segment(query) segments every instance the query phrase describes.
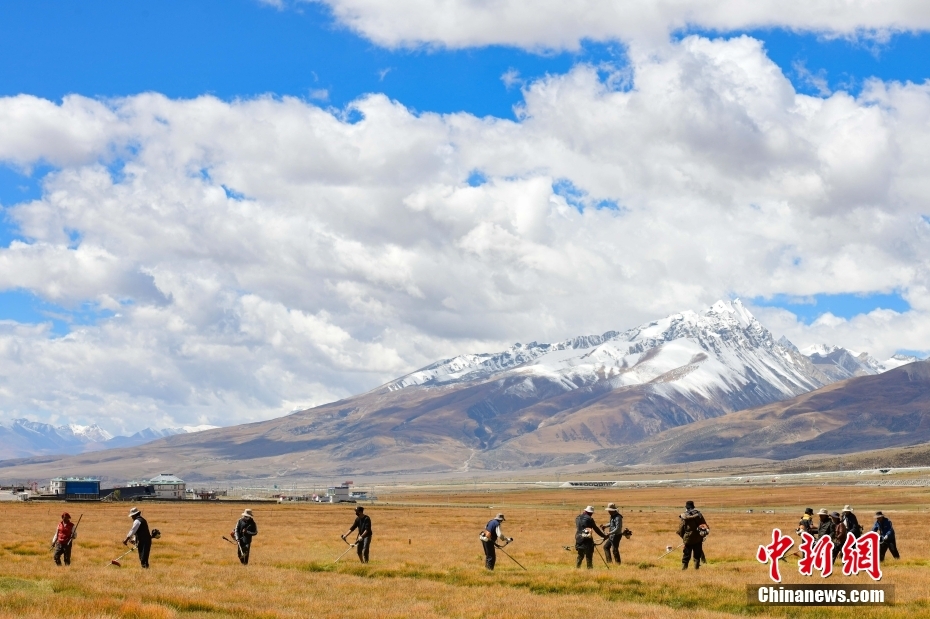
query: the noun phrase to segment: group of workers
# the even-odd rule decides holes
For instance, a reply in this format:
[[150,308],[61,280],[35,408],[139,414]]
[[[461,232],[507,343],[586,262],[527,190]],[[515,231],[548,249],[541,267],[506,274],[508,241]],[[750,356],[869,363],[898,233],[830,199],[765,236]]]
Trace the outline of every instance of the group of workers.
[[[819,522],[813,522],[814,511],[811,507],[806,508],[797,528],[797,533],[807,533],[818,539],[828,536],[833,542],[833,559],[835,563],[849,532],[857,538],[862,535],[863,530],[853,509],[850,505],[845,505],[841,511],[830,512],[823,507],[817,514]],[[882,511],[876,511],[875,516],[875,521],[871,530],[877,532],[879,536],[879,547],[880,561],[884,561],[888,550],[895,559],[900,558],[896,543],[895,533],[891,520],[886,517]]]
[[[621,564],[620,541],[622,537],[630,538],[633,531],[623,526],[623,517],[615,503],[608,503],[605,509],[609,520],[600,527],[594,520],[595,507],[589,505],[575,519],[575,533],[576,569],[585,562],[588,569],[592,569],[596,544],[594,534],[602,539],[605,563]],[[822,509],[817,513],[820,522],[814,522],[814,509],[806,508],[797,528],[798,533],[806,532],[818,539],[827,536],[834,541],[833,560],[836,560],[848,532],[858,537],[864,532],[851,506],[847,505],[839,512]],[[686,570],[692,561],[696,570],[707,561],[703,548],[703,543],[710,530],[702,513],[695,508],[695,502],[688,500],[680,517],[677,532],[682,541],[682,569]],[[132,543],[138,554],[142,568],[148,568],[152,543],[160,534],[157,529],[150,529],[139,508],[133,507],[128,514],[133,523],[123,541],[124,545]],[[64,511],[52,539],[53,558],[57,565],[70,565],[73,542],[77,537],[77,523],[72,522],[70,514]],[[501,527],[506,520],[503,513],[498,513],[485,527],[479,536],[484,550],[486,570],[494,570],[496,563],[496,550],[512,542],[513,538],[504,536]],[[357,531],[357,539],[349,546],[356,548],[360,563],[368,563],[372,537],[372,522],[361,505],[355,508],[355,521],[341,537],[344,541],[353,531]],[[231,534],[237,546],[237,555],[243,566],[248,564],[252,540],[259,533],[251,509],[244,509]],[[892,521],[877,510],[872,530],[878,533],[880,541],[880,560],[884,561],[888,550],[896,560],[899,556]]]

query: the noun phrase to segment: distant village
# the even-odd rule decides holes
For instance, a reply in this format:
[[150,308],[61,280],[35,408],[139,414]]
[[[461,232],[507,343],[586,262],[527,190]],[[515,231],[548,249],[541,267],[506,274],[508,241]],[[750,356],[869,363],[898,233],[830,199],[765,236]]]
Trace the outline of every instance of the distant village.
[[[93,477],[59,477],[51,479],[47,486],[39,486],[37,482],[26,485],[0,486],[0,501],[56,500],[67,501],[129,501],[146,500],[177,501],[188,500],[211,501],[220,500],[228,496],[227,490],[208,488],[189,488],[184,480],[171,473],[161,473],[150,479],[130,481],[118,486],[104,487],[100,479]],[[305,494],[276,492],[264,499],[280,502],[303,501],[321,503],[355,503],[361,501],[371,501],[377,498],[364,491],[354,490],[352,481],[347,481],[338,486],[329,487],[325,494],[309,493]]]

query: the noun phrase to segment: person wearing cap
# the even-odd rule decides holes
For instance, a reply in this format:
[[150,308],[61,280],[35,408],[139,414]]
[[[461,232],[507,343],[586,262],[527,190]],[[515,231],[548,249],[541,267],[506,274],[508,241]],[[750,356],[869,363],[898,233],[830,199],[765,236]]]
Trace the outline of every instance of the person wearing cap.
[[824,508],[823,508],[818,511],[819,522],[816,534],[818,539],[819,539],[825,536],[831,538],[833,537],[835,526],[831,519],[828,511]]
[[250,547],[252,542],[252,538],[258,534],[257,525],[253,517],[252,509],[245,509],[231,534],[237,543],[237,552],[240,562],[244,565],[248,564],[250,552]]
[[134,506],[129,513],[129,517],[133,519],[133,525],[123,541],[123,545],[126,545],[130,540],[134,538],[140,562],[142,568],[149,569],[149,559],[152,543],[152,536],[146,519],[141,515],[141,511]]
[[361,563],[369,563],[369,553],[372,534],[372,527],[370,517],[364,514],[364,508],[358,505],[355,509],[356,518],[353,524],[347,532],[341,536],[343,540],[354,530],[358,529],[358,538],[356,542],[357,553]]
[[812,508],[808,507],[805,509],[802,517],[798,524],[796,531],[799,535],[802,533],[807,533],[811,535],[815,535],[816,531],[814,526],[813,519],[814,512]]
[[684,543],[682,558],[682,570],[686,570],[693,555],[695,569],[699,569],[702,561],[706,562],[703,550],[703,543],[708,527],[706,520],[699,510],[695,508],[694,502],[689,500],[685,506],[686,511],[680,515],[680,521],[677,533]]
[[503,513],[498,513],[495,517],[488,522],[480,537],[483,546],[485,557],[485,565],[486,569],[493,571],[496,563],[496,543],[498,539],[504,539],[509,543],[514,539],[505,537],[501,530],[501,523],[505,521],[505,517]]
[[616,507],[615,503],[608,503],[606,509],[610,520],[604,528],[607,534],[607,540],[604,546],[605,550],[605,559],[608,564],[614,561],[619,565],[621,564],[621,557],[619,551],[619,546],[624,529],[623,526],[623,517]]
[[71,518],[68,512],[61,513],[61,520],[52,539],[52,544],[54,551],[53,559],[58,566],[62,566],[62,557],[65,566],[69,566],[71,562],[72,546],[73,539],[76,539],[77,533],[75,524],[71,522]]
[[849,505],[845,505],[843,509],[840,513],[842,521],[846,530],[847,531],[852,533],[857,538],[862,535],[862,528],[858,521],[858,520],[854,513],[853,508]]
[[594,506],[587,506],[583,512],[576,517],[575,521],[576,527],[575,544],[575,548],[577,552],[576,568],[580,568],[583,560],[586,560],[587,569],[593,569],[593,556],[595,548],[595,543],[592,536],[595,532],[603,539],[608,538],[593,520]]
[[880,510],[875,513],[876,520],[873,526],[872,531],[878,532],[880,541],[880,561],[884,561],[886,553],[890,550],[892,555],[897,561],[900,557],[896,544],[895,534],[892,523]]
[[847,530],[845,525],[839,512],[834,511],[830,514],[830,518],[833,524],[834,529],[831,538],[833,542],[833,562],[835,563],[839,555],[846,540],[847,534]]

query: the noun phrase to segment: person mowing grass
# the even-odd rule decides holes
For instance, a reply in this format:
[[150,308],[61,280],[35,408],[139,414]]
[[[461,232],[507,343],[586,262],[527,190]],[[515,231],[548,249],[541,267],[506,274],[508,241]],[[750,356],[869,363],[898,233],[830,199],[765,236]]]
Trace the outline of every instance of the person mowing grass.
[[695,570],[699,569],[702,561],[706,562],[703,550],[703,541],[709,529],[705,519],[701,512],[695,508],[694,502],[689,500],[685,506],[686,511],[680,515],[680,521],[677,533],[684,543],[682,558],[682,570],[686,570],[693,555]]
[[152,543],[153,536],[149,529],[146,519],[142,517],[141,512],[138,508],[134,507],[129,511],[129,517],[133,519],[133,524],[129,532],[123,541],[123,545],[127,545],[131,538],[135,538],[136,547],[140,561],[141,567],[145,569],[149,569],[149,559]]
[[257,525],[253,517],[252,509],[245,509],[231,534],[237,543],[237,553],[240,561],[243,565],[247,565],[249,560],[252,538],[258,534]]
[[372,534],[371,520],[370,517],[364,514],[364,508],[358,505],[355,509],[356,519],[348,531],[340,537],[344,540],[353,531],[357,529],[359,532],[359,537],[356,543],[357,553],[361,563],[369,563],[369,553]]
[[498,513],[495,517],[488,522],[483,532],[478,536],[482,543],[485,556],[485,565],[486,569],[493,571],[496,563],[496,543],[498,539],[505,539],[508,543],[513,541],[513,538],[506,538],[501,531],[501,523],[505,521],[504,513]]
[[583,512],[576,517],[575,522],[576,526],[575,547],[577,553],[576,568],[580,568],[583,560],[586,560],[587,569],[593,569],[593,556],[595,549],[595,543],[593,537],[593,533],[597,533],[603,540],[607,537],[596,524],[593,518],[594,510],[594,506],[587,506]]

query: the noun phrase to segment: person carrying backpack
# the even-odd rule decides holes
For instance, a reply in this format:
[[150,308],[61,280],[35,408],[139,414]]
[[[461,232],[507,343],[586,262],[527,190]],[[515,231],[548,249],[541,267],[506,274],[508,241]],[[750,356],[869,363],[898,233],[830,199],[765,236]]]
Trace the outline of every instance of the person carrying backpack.
[[488,522],[484,530],[479,537],[482,543],[485,556],[485,565],[486,569],[493,571],[496,563],[496,543],[498,539],[505,539],[508,543],[513,541],[513,538],[508,538],[504,536],[501,530],[501,523],[505,521],[505,517],[503,513],[498,513],[495,517]]
[[853,533],[854,537],[857,538],[861,536],[863,531],[861,526],[850,505],[845,505],[841,513],[841,519],[846,530],[847,531]]
[[703,550],[703,542],[709,530],[706,520],[699,510],[695,509],[695,502],[688,500],[685,505],[686,511],[680,515],[680,521],[677,533],[684,543],[682,558],[682,570],[686,570],[693,555],[695,570],[699,569],[702,561],[706,562]]
[[592,535],[596,533],[603,539],[608,538],[597,525],[593,518],[594,506],[587,506],[583,512],[575,518],[575,522],[576,526],[575,547],[577,554],[576,568],[580,568],[583,560],[586,560],[587,569],[593,569],[593,556],[595,549],[595,543]]

